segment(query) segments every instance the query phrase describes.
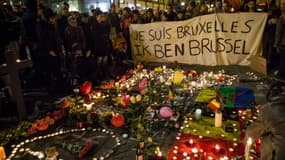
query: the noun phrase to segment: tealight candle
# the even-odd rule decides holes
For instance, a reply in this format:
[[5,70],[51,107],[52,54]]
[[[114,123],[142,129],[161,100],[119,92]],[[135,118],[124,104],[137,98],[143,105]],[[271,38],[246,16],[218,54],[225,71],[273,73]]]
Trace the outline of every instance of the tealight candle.
[[6,158],[5,150],[3,146],[1,146],[0,149],[0,160],[5,160]]
[[196,109],[195,114],[195,118],[196,120],[200,120],[201,119],[202,111],[201,109]]

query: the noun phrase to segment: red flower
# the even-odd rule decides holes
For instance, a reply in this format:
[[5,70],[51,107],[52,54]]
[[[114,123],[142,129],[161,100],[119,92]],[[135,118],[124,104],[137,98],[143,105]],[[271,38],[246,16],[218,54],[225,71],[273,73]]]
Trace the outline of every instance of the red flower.
[[192,77],[196,77],[198,73],[197,72],[196,70],[191,70],[191,73]]
[[111,120],[111,124],[115,127],[122,127],[124,124],[125,123],[124,118],[122,115],[118,114],[117,114],[113,116]]
[[191,72],[188,70],[186,70],[182,73],[186,76],[189,76],[187,75]]
[[149,67],[147,70],[147,74],[150,74],[151,70]]
[[87,81],[83,83],[80,87],[80,93],[84,95],[85,95],[89,94],[92,88],[92,83],[89,81]]
[[58,107],[61,109],[69,108],[70,106],[70,102],[66,99],[64,99],[59,105]]

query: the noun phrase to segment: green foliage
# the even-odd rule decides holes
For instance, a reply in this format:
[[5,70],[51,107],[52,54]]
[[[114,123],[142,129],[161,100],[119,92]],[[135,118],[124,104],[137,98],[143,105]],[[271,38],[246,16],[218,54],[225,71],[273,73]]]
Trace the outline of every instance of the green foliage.
[[4,130],[0,132],[0,145],[2,146],[7,144],[13,141],[19,140],[20,138],[27,137],[28,135],[27,131],[28,127],[32,124],[30,122],[24,121],[22,122],[20,122],[18,126],[15,128]]

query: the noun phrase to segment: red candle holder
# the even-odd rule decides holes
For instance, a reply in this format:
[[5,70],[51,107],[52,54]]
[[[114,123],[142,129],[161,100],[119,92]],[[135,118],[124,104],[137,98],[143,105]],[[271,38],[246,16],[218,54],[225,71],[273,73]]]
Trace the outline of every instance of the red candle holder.
[[217,144],[216,144],[214,149],[215,153],[220,153],[221,151],[221,149],[219,145]]
[[219,144],[215,144],[215,145],[212,150],[213,153],[216,154],[225,154],[226,150],[222,148],[221,147]]
[[156,156],[156,160],[163,160],[163,157],[161,152],[158,152]]
[[195,143],[193,139],[189,139],[191,140],[185,142],[188,147],[191,147],[195,146]]

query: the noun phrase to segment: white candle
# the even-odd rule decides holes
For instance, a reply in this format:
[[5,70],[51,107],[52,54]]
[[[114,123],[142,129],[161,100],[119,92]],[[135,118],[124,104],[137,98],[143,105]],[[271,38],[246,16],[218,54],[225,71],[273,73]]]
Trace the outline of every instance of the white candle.
[[201,109],[196,109],[195,114],[195,118],[196,120],[200,120],[201,119],[202,111]]
[[215,127],[222,127],[222,112],[215,112]]
[[245,160],[249,160],[250,158],[249,159],[250,155],[249,157],[250,153],[250,149],[252,144],[252,138],[249,137],[246,144],[245,149]]

